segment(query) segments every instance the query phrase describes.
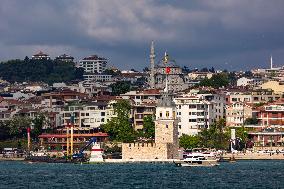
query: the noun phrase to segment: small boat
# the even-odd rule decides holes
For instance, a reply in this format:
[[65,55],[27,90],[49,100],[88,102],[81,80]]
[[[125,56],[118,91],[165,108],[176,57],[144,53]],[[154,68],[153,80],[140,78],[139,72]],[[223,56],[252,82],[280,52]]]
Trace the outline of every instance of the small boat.
[[174,162],[176,166],[189,167],[198,167],[203,166],[208,167],[217,166],[219,165],[216,158],[207,158],[206,156],[200,155],[193,155],[191,156],[187,156],[185,159],[181,160],[174,161]]

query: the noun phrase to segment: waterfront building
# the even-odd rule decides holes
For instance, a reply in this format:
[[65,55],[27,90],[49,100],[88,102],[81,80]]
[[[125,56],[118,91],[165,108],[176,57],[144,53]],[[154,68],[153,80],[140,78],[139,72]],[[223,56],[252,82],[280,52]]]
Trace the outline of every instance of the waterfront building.
[[283,128],[284,130],[283,124],[282,126],[270,127],[254,127],[253,130],[249,131],[248,133],[249,137],[252,141],[254,146],[252,147],[256,150],[282,150],[284,145],[284,133]]
[[33,55],[32,58],[34,60],[50,60],[50,56],[49,55],[44,53],[41,51],[38,53]]
[[252,117],[253,108],[251,104],[246,103],[242,102],[235,102],[233,103],[227,104],[226,111],[226,126],[232,127],[241,126],[245,124],[245,120]]
[[284,125],[284,103],[283,99],[280,99],[279,101],[268,104],[258,108],[257,111],[257,118],[259,122],[259,124],[264,126],[279,125]]
[[178,116],[180,122],[178,123],[179,131],[179,135],[185,134],[190,135],[195,135],[203,129],[205,128],[209,128],[209,125],[213,123],[213,104],[212,104],[203,98],[201,98],[197,96],[180,96],[182,97],[177,97],[175,98],[175,102],[177,106],[177,118]]
[[102,57],[100,57],[96,55],[91,55],[91,56],[83,58],[83,59],[79,61],[79,67],[83,68],[86,73],[98,73],[100,74],[104,72],[106,68],[107,64],[107,59]]
[[181,95],[175,97],[174,100],[176,104],[177,112],[177,116],[179,120],[179,137],[183,134],[194,135],[198,134],[201,130],[205,128],[209,128],[210,124],[223,118],[225,118],[226,96],[220,93],[215,95],[213,91],[209,93],[204,93],[201,91],[191,91],[190,93]]
[[66,54],[62,54],[64,55],[57,56],[55,59],[55,60],[63,62],[74,62],[74,57],[71,56]]

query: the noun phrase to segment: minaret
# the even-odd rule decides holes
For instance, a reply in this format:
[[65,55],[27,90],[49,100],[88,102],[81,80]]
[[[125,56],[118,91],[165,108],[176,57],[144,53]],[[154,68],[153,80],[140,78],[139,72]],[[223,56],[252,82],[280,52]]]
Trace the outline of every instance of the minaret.
[[155,75],[154,71],[155,73],[155,56],[154,45],[154,41],[151,42],[150,58],[150,88],[153,89],[155,88],[155,76],[153,75]]
[[271,54],[270,61],[270,69],[273,69],[273,61],[272,56]]

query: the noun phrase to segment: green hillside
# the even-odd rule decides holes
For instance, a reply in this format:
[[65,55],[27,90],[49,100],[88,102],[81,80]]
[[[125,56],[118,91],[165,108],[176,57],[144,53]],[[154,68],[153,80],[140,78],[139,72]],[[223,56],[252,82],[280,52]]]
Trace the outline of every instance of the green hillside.
[[84,71],[80,68],[76,68],[74,63],[67,62],[63,62],[52,60],[20,60],[10,60],[9,61],[0,63],[0,76],[1,78],[10,82],[36,81],[40,81],[45,82],[50,84],[56,82],[66,82],[78,79],[82,79]]

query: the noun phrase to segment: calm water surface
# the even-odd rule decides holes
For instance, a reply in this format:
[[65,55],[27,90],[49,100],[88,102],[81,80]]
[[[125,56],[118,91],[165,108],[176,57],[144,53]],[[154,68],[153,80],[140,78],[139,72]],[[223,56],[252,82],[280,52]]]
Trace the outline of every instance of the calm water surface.
[[284,188],[284,161],[239,161],[235,163],[223,163],[217,167],[195,167],[191,168],[185,167],[176,167],[171,164],[100,164],[96,165],[64,164],[54,164],[40,163],[30,164],[23,162],[0,162],[0,188],[97,188],[119,188],[124,189],[131,188]]

